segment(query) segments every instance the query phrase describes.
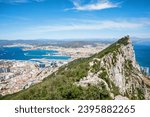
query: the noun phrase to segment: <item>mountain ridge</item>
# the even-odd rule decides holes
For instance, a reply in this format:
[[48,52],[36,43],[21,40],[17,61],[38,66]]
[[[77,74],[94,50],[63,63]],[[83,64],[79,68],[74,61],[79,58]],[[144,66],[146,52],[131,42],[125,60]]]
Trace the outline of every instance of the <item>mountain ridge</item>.
[[30,88],[11,95],[8,95],[1,98],[2,99],[58,99],[112,99],[126,99],[150,99],[150,80],[145,76],[143,74],[139,66],[136,61],[134,52],[132,44],[130,40],[129,36],[127,36],[122,38],[115,43],[98,53],[88,58],[83,58],[75,60],[67,65],[63,66],[57,71],[51,75],[47,78],[46,78],[40,83],[30,87]]

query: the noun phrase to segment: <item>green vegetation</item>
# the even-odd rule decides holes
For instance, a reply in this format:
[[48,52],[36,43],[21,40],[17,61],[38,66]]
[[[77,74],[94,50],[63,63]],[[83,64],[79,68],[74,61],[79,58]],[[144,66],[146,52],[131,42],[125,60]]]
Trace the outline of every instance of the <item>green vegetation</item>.
[[138,96],[137,96],[139,100],[141,100],[145,99],[144,92],[142,89],[138,88],[136,88],[136,89],[138,93],[137,92]]
[[131,72],[130,71],[134,69],[132,63],[132,61],[130,60],[125,60],[124,67],[125,72],[125,76],[128,78],[130,76]]
[[113,56],[112,63],[114,66],[117,61],[117,52],[113,52]]
[[[100,87],[90,85],[87,87],[86,88],[74,85],[69,82],[63,83],[66,79],[63,82],[61,79],[57,79],[57,82],[56,80],[48,81],[46,82],[50,83],[48,86],[47,83],[41,83],[32,87],[28,89],[12,95],[8,95],[8,96],[1,98],[4,99],[22,99],[27,100],[31,99],[40,100],[53,100],[53,99],[57,100],[63,99],[61,100],[70,99],[68,100],[77,99],[75,100],[82,99],[103,99],[101,100],[107,99],[111,99],[111,98],[108,91],[107,92],[106,87],[98,88]],[[52,83],[54,84],[52,86],[51,82]],[[61,84],[62,83],[64,84]]]
[[111,83],[106,70],[105,68],[101,68],[102,72],[99,74],[99,78],[103,79],[103,81],[104,79],[110,88],[111,86],[111,84],[109,83]]
[[111,91],[114,95],[115,96],[119,95],[120,94],[119,91],[119,87],[117,87],[112,81],[111,83],[111,87],[112,85]]
[[2,96],[0,93],[0,98],[1,100]]
[[138,88],[137,87],[133,94],[131,94],[129,95],[130,99],[135,100],[144,100],[145,99],[144,92],[143,93],[142,89]]
[[96,73],[99,72],[100,68],[100,61],[96,60],[94,60],[93,63],[94,63],[91,70],[92,73]]
[[130,60],[126,60],[125,63],[125,69],[130,70],[134,69],[133,68],[132,61]]
[[29,89],[23,90],[15,94],[4,96],[6,97],[1,97],[1,99],[16,99],[31,100],[29,99],[41,100],[50,99],[48,100],[57,99],[111,99],[111,98],[108,91],[107,91],[105,87],[100,88],[100,87],[89,85],[89,86],[85,88],[80,86],[77,86],[73,83],[77,81],[86,76],[89,69],[89,64],[88,64],[90,59],[78,59],[65,66],[61,67],[56,73],[54,73],[47,78],[44,79],[43,82],[30,87]]
[[[125,45],[128,44],[128,37],[124,37],[126,38],[123,38],[117,42],[113,44],[109,47],[105,49],[101,52],[92,56],[92,57],[81,59],[79,59],[69,63],[69,64],[62,67],[59,70],[43,80],[44,81],[31,87],[25,90],[20,91],[20,92],[2,97],[0,97],[0,99],[21,99],[26,100],[33,99],[37,100],[37,99],[41,100],[64,99],[111,99],[111,98],[104,84],[101,84],[97,86],[94,86],[90,85],[86,87],[76,86],[74,83],[79,81],[82,78],[86,76],[87,76],[89,70],[91,69],[89,65],[89,62],[93,61],[94,58],[101,58],[106,55],[106,54],[111,53],[118,51],[118,50],[121,45]],[[105,80],[108,84],[114,94],[117,95],[119,94],[119,89],[112,83],[108,77],[107,73],[105,69],[106,68],[100,68],[100,62],[96,60],[93,62],[95,62],[94,66],[92,68],[93,73],[96,73],[100,71],[98,70],[103,70],[103,71],[99,76]]]
[[144,100],[145,98],[144,91],[142,87],[138,87],[134,88],[133,85],[130,87],[130,90],[129,88],[127,92],[126,90],[125,96],[132,100]]
[[111,45],[107,48],[102,51],[96,55],[95,56],[95,57],[100,58],[101,58],[106,55],[110,53],[112,53],[119,52],[119,48],[123,45],[124,46],[128,44],[129,44],[129,37],[127,36],[123,38],[122,38],[115,43]]
[[120,44],[123,44],[125,46],[129,44],[129,36],[126,36],[124,37],[117,41],[119,42],[116,43]]
[[102,72],[102,73],[99,74],[99,77],[103,79],[104,81],[105,79],[105,81],[108,85],[111,91],[115,96],[121,94],[119,92],[119,88],[116,86],[115,85],[109,78],[109,77],[105,68],[101,68]]

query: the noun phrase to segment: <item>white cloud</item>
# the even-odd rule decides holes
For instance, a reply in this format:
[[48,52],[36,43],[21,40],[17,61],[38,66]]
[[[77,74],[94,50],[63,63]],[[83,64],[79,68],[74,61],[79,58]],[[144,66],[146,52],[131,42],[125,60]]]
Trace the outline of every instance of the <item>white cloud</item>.
[[75,0],[77,1],[73,0],[72,2],[74,6],[73,8],[67,9],[65,10],[73,10],[86,11],[101,10],[106,9],[119,7],[119,3],[113,3],[108,0],[97,0],[97,1],[93,3],[93,2],[88,3],[90,4],[86,4],[82,5],[80,1],[81,0]]
[[[10,38],[14,37],[15,38],[76,38],[83,38],[81,37],[88,38],[92,38],[97,37],[95,38],[102,37],[114,37],[126,35],[128,34],[132,36],[144,37],[148,37],[150,36],[149,31],[146,27],[150,27],[150,22],[149,24],[150,19],[148,18],[133,18],[129,19],[120,19],[110,20],[86,19],[88,20],[82,19],[64,19],[63,22],[64,23],[57,21],[55,23],[51,23],[43,25],[35,25],[33,26],[29,25],[21,29],[14,30],[10,33],[6,35],[2,35],[5,34],[0,32],[1,37],[5,38],[9,37]],[[9,25],[8,28],[9,30]]]
[[43,26],[37,26],[27,29],[30,33],[35,33],[33,34],[40,33],[55,32],[68,31],[72,31],[85,30],[83,31],[88,30],[101,30],[105,29],[112,30],[118,30],[129,29],[133,29],[143,27],[144,24],[137,22],[120,21],[113,21],[109,20],[107,21],[87,20],[88,21],[84,20],[79,20],[82,22],[71,23],[73,24],[59,25],[51,25],[47,26],[49,25]]
[[46,0],[0,0],[0,3],[11,3],[9,4],[16,3],[22,3],[35,2],[42,2]]

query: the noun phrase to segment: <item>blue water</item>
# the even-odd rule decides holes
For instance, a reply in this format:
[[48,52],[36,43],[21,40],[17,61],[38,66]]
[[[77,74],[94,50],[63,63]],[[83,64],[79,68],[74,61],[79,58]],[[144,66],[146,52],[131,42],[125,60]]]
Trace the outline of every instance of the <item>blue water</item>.
[[141,65],[139,66],[148,67],[150,68],[150,45],[149,44],[145,45],[139,45],[141,44],[137,45],[134,45],[134,48],[137,62]]
[[[33,50],[25,51],[21,50],[24,48],[20,47],[0,47],[0,59],[15,60],[22,60],[39,59],[43,58],[48,59],[63,60],[67,60],[71,58],[68,56],[57,56],[59,55],[55,56],[55,55],[59,53],[58,52],[53,50]],[[145,67],[149,67],[150,69],[150,45],[140,45],[136,44],[138,45],[134,45],[134,48],[137,61],[140,65],[141,66]],[[46,55],[49,54],[53,56],[43,56]]]
[[[41,59],[43,58],[48,59],[52,60],[50,59],[61,60],[67,60],[71,58],[68,56],[60,56],[56,55],[59,53],[57,51],[51,50],[33,50],[23,51],[23,48],[21,47],[0,47],[0,59],[15,60],[24,60],[37,59]],[[52,56],[44,56],[48,54]]]

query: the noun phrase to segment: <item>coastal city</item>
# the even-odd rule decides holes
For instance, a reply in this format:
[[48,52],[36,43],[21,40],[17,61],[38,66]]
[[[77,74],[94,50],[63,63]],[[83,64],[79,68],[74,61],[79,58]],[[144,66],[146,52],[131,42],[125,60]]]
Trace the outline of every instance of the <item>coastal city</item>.
[[97,43],[96,46],[88,45],[84,45],[80,47],[75,48],[71,47],[67,48],[66,47],[52,46],[39,46],[22,44],[8,45],[4,47],[8,48],[19,47],[24,47],[23,50],[24,51],[43,50],[54,50],[58,52],[58,53],[53,55],[51,54],[47,54],[42,56],[50,57],[54,57],[67,56],[70,58],[66,59],[51,59],[41,58],[39,59],[33,58],[29,60],[11,60],[1,59],[0,62],[0,94],[3,95],[12,94],[24,89],[26,89],[33,85],[42,81],[42,80],[50,75],[59,69],[59,67],[60,67],[74,60],[79,58],[83,58],[88,57],[99,52],[105,48],[109,46],[109,44],[101,43]]

